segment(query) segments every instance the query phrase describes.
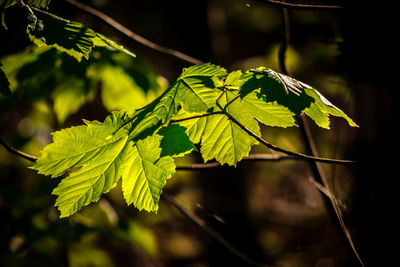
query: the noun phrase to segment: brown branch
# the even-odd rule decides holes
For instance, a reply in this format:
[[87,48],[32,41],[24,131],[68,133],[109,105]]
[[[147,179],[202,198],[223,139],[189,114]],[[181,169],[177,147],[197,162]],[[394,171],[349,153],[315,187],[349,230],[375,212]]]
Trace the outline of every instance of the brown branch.
[[65,0],[65,1],[79,9],[80,9],[92,15],[97,17],[105,22],[109,25],[123,34],[141,44],[159,52],[170,55],[182,60],[191,64],[200,64],[204,63],[201,60],[194,58],[176,50],[162,46],[151,41],[135,33],[124,26],[107,15],[100,11],[94,8],[80,2],[73,0]]
[[336,164],[347,165],[356,163],[355,161],[351,160],[346,160],[334,159],[311,156],[306,154],[293,152],[279,147],[275,145],[268,142],[261,137],[256,134],[238,121],[228,113],[224,113],[229,119],[237,125],[244,131],[264,145],[264,146],[278,152],[281,152],[287,155],[296,157],[303,160],[309,161],[313,161],[331,164]]
[[[260,137],[252,131],[238,121],[228,113],[225,111],[221,111],[217,112],[208,113],[191,117],[175,120],[170,120],[170,124],[192,119],[204,117],[216,114],[223,114],[227,116],[230,120],[236,124],[243,130],[264,145],[269,148],[275,151],[285,153],[283,154],[301,159],[309,161],[316,161],[326,163],[347,165],[357,163],[352,160],[344,160],[324,158],[306,155],[307,154],[293,152],[279,147],[268,142],[261,137]],[[207,164],[203,167],[200,167],[200,165],[196,165],[196,168],[207,168]],[[217,163],[210,163],[212,167],[217,167],[213,165]],[[188,167],[184,169],[193,169]],[[222,109],[224,108],[218,106]]]
[[0,144],[9,152],[20,157],[30,161],[33,162],[34,162],[38,159],[36,156],[30,155],[21,151],[17,150],[17,149],[9,145],[4,141],[2,137],[0,137]]
[[[350,232],[344,222],[339,204],[331,189],[327,178],[321,165],[316,161],[309,161],[309,165],[313,174],[315,183],[321,185],[322,188],[316,187],[321,190],[323,188],[322,194],[327,210],[333,218],[338,218],[335,221],[339,223],[338,227],[343,230],[347,243],[360,264],[364,267],[364,264],[351,238]],[[278,55],[278,59],[281,70],[285,75],[290,75],[286,67],[285,56],[290,40],[290,29],[288,9],[285,7],[281,9],[282,13],[282,22],[283,36]],[[318,156],[317,148],[306,119],[304,116],[300,116],[298,123],[306,147],[307,153],[314,157]]]
[[[274,161],[293,160],[299,160],[299,158],[291,156],[284,156],[276,154],[251,154],[248,156],[243,158],[242,161],[271,161],[276,162]],[[177,165],[176,170],[197,170],[214,168],[223,166],[218,162],[210,162],[212,163],[194,164],[186,166],[178,166]]]
[[284,8],[296,9],[303,10],[314,10],[333,9],[342,9],[346,8],[345,6],[333,5],[326,5],[308,4],[304,4],[294,3],[278,0],[256,0],[259,2],[265,3]]
[[200,227],[209,234],[216,240],[233,254],[244,261],[250,265],[255,266],[263,266],[267,267],[271,265],[269,265],[258,263],[254,261],[247,256],[243,253],[239,251],[221,235],[212,228],[207,225],[206,222],[191,211],[186,208],[179,202],[173,197],[165,193],[163,193],[160,197],[176,208],[180,212],[190,220],[194,223]]

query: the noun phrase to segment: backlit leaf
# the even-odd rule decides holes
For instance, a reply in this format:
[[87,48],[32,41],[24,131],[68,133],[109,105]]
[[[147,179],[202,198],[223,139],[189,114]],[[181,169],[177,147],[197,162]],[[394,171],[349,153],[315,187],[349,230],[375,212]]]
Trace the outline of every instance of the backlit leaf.
[[139,110],[136,114],[132,126],[132,139],[141,139],[152,134],[171,119],[173,115],[177,114],[180,108],[182,108],[189,112],[204,112],[211,108],[215,105],[219,92],[216,87],[221,85],[221,79],[226,76],[226,72],[223,68],[207,63],[208,64],[196,65],[188,68],[179,76],[176,82],[172,84],[170,88],[159,97],[147,106]]
[[73,171],[54,189],[53,194],[57,195],[56,205],[61,212],[61,217],[69,216],[87,204],[97,201],[102,194],[107,192],[114,187],[121,176],[126,163],[127,151],[131,146],[126,133],[126,129],[121,129],[116,135],[112,134],[123,124],[125,115],[124,113],[113,113],[105,119],[104,123],[94,122],[87,122],[88,125],[76,126],[53,133],[53,143],[45,147],[36,163],[32,168],[43,174],[57,177],[74,168],[79,168]]
[[153,211],[157,211],[158,207],[158,202],[163,188],[166,183],[166,179],[170,178],[175,173],[175,166],[174,161],[171,157],[167,156],[162,157],[160,145],[161,137],[162,136],[154,135],[138,141],[134,147],[129,151],[129,155],[126,161],[126,168],[123,175],[122,182],[122,189],[124,193],[124,197],[128,205],[132,203],[140,210]]
[[[343,117],[354,127],[354,122],[313,88],[294,79],[264,68],[249,71],[243,74],[239,70],[228,75],[223,68],[210,64],[202,64],[185,69],[175,82],[160,96],[146,106],[133,113],[131,118],[125,112],[114,112],[102,123],[95,121],[86,121],[86,125],[73,127],[53,133],[53,143],[45,147],[33,168],[44,174],[56,177],[64,174],[68,174],[52,192],[57,195],[56,205],[61,212],[62,217],[69,216],[87,204],[97,201],[101,195],[113,188],[121,176],[123,195],[128,205],[132,204],[140,210],[157,211],[161,193],[167,181],[175,172],[175,164],[173,158],[182,156],[196,149],[194,143],[200,144],[200,151],[205,162],[214,159],[221,163],[236,166],[237,162],[248,156],[252,146],[259,143],[253,135],[261,136],[260,124],[276,127],[286,127],[295,126],[295,116],[304,113],[311,117],[320,127],[329,127],[329,115]],[[129,96],[128,101],[135,97]]]
[[298,115],[304,113],[314,120],[317,125],[324,128],[329,129],[329,116],[331,115],[344,118],[348,122],[350,126],[356,127],[358,125],[352,120],[341,110],[332,104],[315,89],[308,85],[295,79],[272,70],[261,67],[260,68],[247,71],[242,77],[241,93],[242,97],[255,90],[260,89],[260,93],[264,95],[267,102],[275,102],[280,105],[287,107],[294,113]]
[[35,8],[31,8],[32,12],[29,16],[30,20],[27,28],[29,36],[33,42],[39,46],[47,45],[48,46],[52,46],[74,57],[79,61],[84,57],[84,58],[88,59],[92,49],[96,46],[110,46],[115,49],[122,51],[132,56],[136,56],[133,53],[119,45],[113,41],[100,34],[95,32],[79,23],[70,21],[62,18],[50,13]]

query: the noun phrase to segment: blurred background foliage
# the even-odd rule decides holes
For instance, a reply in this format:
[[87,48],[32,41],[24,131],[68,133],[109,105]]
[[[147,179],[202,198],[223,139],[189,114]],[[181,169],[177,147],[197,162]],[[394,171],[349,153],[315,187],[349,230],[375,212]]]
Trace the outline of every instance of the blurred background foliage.
[[[0,266],[247,266],[163,199],[158,214],[141,212],[126,205],[118,187],[94,203],[67,219],[59,219],[51,192],[59,180],[38,175],[28,168],[31,163],[10,154],[0,147]],[[188,64],[170,56],[154,51],[120,34],[100,20],[75,8],[63,1],[52,0],[50,12],[81,23],[119,42],[138,56],[134,59],[122,52],[97,47],[88,60],[77,61],[72,57],[51,48],[31,46],[27,36],[16,34],[20,23],[10,7],[4,17],[8,30],[0,29],[0,53],[2,68],[10,81],[11,97],[0,95],[0,134],[13,146],[30,154],[39,155],[40,149],[51,141],[50,132],[80,123],[82,119],[101,120],[112,110],[125,109],[131,112],[152,100],[168,87]],[[169,180],[165,190],[202,218],[236,247],[255,261],[281,266],[351,266],[355,263],[331,217],[327,214],[320,193],[310,181],[311,174],[305,162],[241,162],[236,169],[227,167],[193,172],[179,171]],[[380,151],[370,146],[386,129],[389,136],[381,142],[390,146],[393,139],[388,125],[382,125],[379,117],[392,113],[391,83],[388,79],[383,86],[378,72],[372,77],[365,74],[368,69],[364,57],[366,49],[364,22],[371,26],[366,12],[357,22],[350,15],[354,10],[350,8],[343,10],[290,10],[291,41],[286,55],[288,67],[294,77],[313,86],[362,126],[358,130],[347,126],[344,120],[333,118],[330,132],[311,124],[320,155],[333,158],[355,158],[364,163],[367,153]],[[259,1],[227,0],[212,0],[195,2],[147,0],[135,1],[92,0],[83,2],[102,11],[137,33],[159,44],[176,49],[204,61],[222,65],[230,71],[265,66],[279,71],[278,52],[282,36],[281,12],[279,8]],[[368,215],[377,210],[379,196],[385,193],[375,180],[376,174],[385,175],[370,165],[368,172],[360,164],[355,167],[324,165],[325,169],[362,257],[369,263],[375,263],[378,257],[369,254],[377,248],[364,236],[378,223]],[[293,151],[305,151],[298,128],[282,129],[265,127],[262,135],[272,143]],[[179,166],[203,161],[195,152],[177,160]],[[371,56],[368,63],[385,65],[379,56]],[[253,148],[252,153],[273,153],[259,146]],[[378,51],[379,42],[371,42],[368,47]],[[379,91],[385,95],[379,95],[383,108],[379,109],[376,99]],[[340,0],[329,3],[344,4]]]

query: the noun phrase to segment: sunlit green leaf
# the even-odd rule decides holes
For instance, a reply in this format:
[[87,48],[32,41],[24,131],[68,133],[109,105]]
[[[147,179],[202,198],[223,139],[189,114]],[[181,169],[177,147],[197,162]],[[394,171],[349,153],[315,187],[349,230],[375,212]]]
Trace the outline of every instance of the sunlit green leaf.
[[[198,117],[188,120],[181,119],[189,118],[194,115],[188,114],[181,114],[173,119],[180,120],[179,124],[187,129],[186,132],[192,142],[201,143],[201,152],[205,162],[214,158],[222,164],[234,165],[244,157],[249,154],[252,145],[259,143],[224,114],[218,114],[202,117]],[[259,98],[256,91],[251,92],[241,99],[237,91],[226,91],[223,96],[219,100],[219,106],[224,109],[231,116],[254,133],[260,135],[258,121],[266,125],[273,126],[287,127],[295,125],[294,115],[289,109],[274,102],[265,102],[261,95]]]
[[179,76],[176,82],[159,97],[150,104],[137,112],[135,116],[136,118],[132,125],[132,139],[140,139],[152,134],[164,124],[170,120],[172,116],[176,114],[181,107],[189,112],[201,112],[206,111],[214,106],[219,93],[216,87],[221,85],[221,79],[226,76],[226,72],[223,68],[207,63],[208,64],[196,65],[188,68]]
[[121,176],[127,154],[125,151],[131,147],[127,141],[128,137],[125,130],[121,129],[118,134],[112,135],[123,123],[124,113],[114,113],[107,117],[104,123],[92,122],[87,122],[86,126],[76,126],[53,133],[53,143],[45,147],[36,163],[32,168],[39,171],[39,173],[56,177],[61,175],[72,168],[79,167],[79,169],[72,172],[54,189],[53,194],[58,195],[56,205],[61,212],[61,217],[65,217],[70,215],[91,202],[97,201],[102,194],[107,192],[114,187]]
[[[215,158],[215,159],[222,164],[234,165],[244,157],[248,155],[251,149],[251,146],[256,144],[259,142],[244,131],[224,114],[218,114],[206,117],[206,123],[203,135],[201,141],[201,151],[204,162]],[[249,111],[243,107],[244,102],[240,101],[237,99],[230,104],[226,111],[229,114],[256,134],[260,135],[259,127],[257,122]],[[222,107],[238,96],[231,92],[226,92],[224,96],[219,100]]]
[[[86,125],[72,127],[53,134],[53,143],[45,147],[33,168],[46,175],[59,176],[65,173],[69,173],[52,192],[58,196],[56,203],[63,217],[70,215],[91,202],[97,201],[102,194],[107,192],[116,185],[118,179],[122,176],[122,188],[124,197],[128,205],[132,204],[140,210],[157,211],[159,199],[166,182],[175,172],[174,157],[180,157],[196,149],[194,143],[200,143],[200,151],[205,162],[214,159],[222,164],[235,165],[249,154],[252,146],[258,143],[254,135],[261,136],[260,123],[268,126],[281,127],[295,126],[294,116],[303,113],[307,114],[322,127],[329,125],[328,115],[342,116],[350,122],[352,121],[314,89],[289,77],[264,69],[252,70],[243,74],[239,71],[227,75],[225,69],[209,64],[201,64],[186,69],[164,93],[148,105],[137,111],[130,117],[124,112],[114,112],[105,119],[104,123],[86,121]],[[124,76],[125,80],[130,80],[129,76]],[[118,77],[115,71],[113,78]]]
[[260,92],[264,95],[267,102],[275,102],[280,105],[287,107],[294,113],[298,115],[305,112],[318,126],[329,129],[329,115],[345,118],[351,127],[358,126],[345,113],[331,103],[316,90],[310,86],[302,82],[296,80],[290,77],[266,68],[261,67],[261,68],[251,70],[246,72],[241,78],[242,82],[241,89],[240,88],[242,97],[257,89],[261,89]]
[[166,183],[166,179],[170,178],[175,173],[175,165],[173,159],[168,156],[162,157],[160,145],[161,136],[156,135],[154,136],[150,136],[142,140],[137,141],[136,145],[130,149],[128,158],[125,159],[127,165],[122,178],[122,189],[124,193],[124,197],[128,205],[132,203],[140,210],[153,211],[157,211],[158,207],[158,203],[162,189]]

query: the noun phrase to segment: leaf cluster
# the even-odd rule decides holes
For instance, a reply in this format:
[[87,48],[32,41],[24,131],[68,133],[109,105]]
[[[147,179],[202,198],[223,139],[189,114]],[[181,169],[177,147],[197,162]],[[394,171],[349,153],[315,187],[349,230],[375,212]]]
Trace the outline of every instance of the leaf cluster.
[[61,124],[71,115],[78,111],[83,105],[91,102],[100,88],[102,101],[105,108],[110,111],[123,109],[131,112],[149,102],[166,87],[162,80],[148,64],[139,58],[132,60],[130,55],[104,47],[94,48],[90,59],[79,62],[65,53],[51,47],[41,47],[31,46],[22,52],[2,58],[4,74],[0,78],[0,88],[4,98],[0,97],[1,107],[0,116],[4,114],[13,103],[23,100],[33,103],[44,100],[49,100],[52,104],[57,121]]
[[[70,21],[43,10],[48,8],[51,0],[29,0],[25,1],[9,0],[0,0],[0,6],[1,24],[7,30],[7,25],[5,17],[6,9],[15,6],[19,12],[16,13],[20,24],[12,35],[18,36],[27,34],[32,42],[41,47],[53,47],[60,51],[64,52],[73,57],[80,62],[83,58],[89,60],[89,55],[95,47],[106,47],[110,49],[123,52],[130,56],[135,57],[135,54],[107,37],[88,28],[77,22]],[[6,97],[8,101],[2,105],[9,107],[13,101],[10,84],[3,69],[0,69],[0,94]],[[8,46],[12,45],[15,40],[9,37],[1,41],[8,44]],[[59,119],[64,121],[66,113],[64,114]],[[75,80],[73,84],[80,86]],[[77,105],[75,105],[73,110],[77,110]],[[72,93],[79,94],[76,90]],[[80,94],[77,98],[82,98]],[[82,100],[77,102],[82,103]]]
[[101,195],[112,189],[122,176],[122,189],[127,205],[132,204],[140,210],[157,211],[159,198],[168,178],[175,173],[175,165],[173,158],[180,157],[196,149],[195,144],[199,144],[201,154],[205,162],[214,159],[222,164],[235,165],[250,153],[251,147],[259,142],[242,128],[248,129],[260,137],[260,123],[268,126],[283,127],[295,126],[295,116],[305,113],[321,127],[329,128],[329,115],[343,117],[352,126],[357,126],[351,119],[310,86],[292,78],[263,67],[242,72],[236,71],[229,73],[222,67],[207,63],[187,68],[168,89],[151,103],[137,110],[130,116],[124,111],[111,113],[102,123],[95,121],[85,121],[85,125],[72,127],[53,133],[53,143],[44,148],[39,159],[33,167],[39,173],[56,177],[68,174],[52,192],[58,196],[56,203],[63,217],[69,216],[84,206],[99,199]]

